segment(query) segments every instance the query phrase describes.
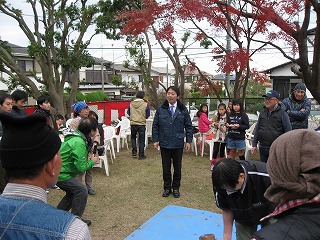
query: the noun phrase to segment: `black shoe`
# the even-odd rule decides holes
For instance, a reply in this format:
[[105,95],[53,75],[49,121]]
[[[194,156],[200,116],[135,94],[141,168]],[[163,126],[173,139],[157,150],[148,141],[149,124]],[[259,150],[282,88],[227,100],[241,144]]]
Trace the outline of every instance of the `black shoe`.
[[141,155],[143,156],[139,156],[139,160],[143,160],[147,158],[145,155]]
[[137,157],[137,149],[132,149],[132,157],[135,157],[133,158]]
[[173,194],[174,198],[179,198],[180,197],[180,193],[179,190],[173,190]]
[[91,220],[80,219],[83,221],[83,222],[87,224],[87,226],[90,226],[92,224]]
[[88,194],[91,195],[96,195],[96,193],[92,188],[88,188]]
[[167,197],[172,193],[171,190],[167,189],[166,188],[163,192],[162,197]]

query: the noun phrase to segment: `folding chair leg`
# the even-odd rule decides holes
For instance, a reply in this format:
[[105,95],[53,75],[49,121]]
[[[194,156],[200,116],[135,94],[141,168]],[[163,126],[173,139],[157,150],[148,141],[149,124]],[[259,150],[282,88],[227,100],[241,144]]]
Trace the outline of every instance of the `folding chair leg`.
[[105,151],[105,153],[102,157],[102,159],[105,170],[106,175],[109,176],[109,166],[107,157],[107,153]]
[[[110,141],[110,146],[113,158],[114,160],[115,158],[115,153],[113,141]],[[112,162],[113,164],[113,159]]]

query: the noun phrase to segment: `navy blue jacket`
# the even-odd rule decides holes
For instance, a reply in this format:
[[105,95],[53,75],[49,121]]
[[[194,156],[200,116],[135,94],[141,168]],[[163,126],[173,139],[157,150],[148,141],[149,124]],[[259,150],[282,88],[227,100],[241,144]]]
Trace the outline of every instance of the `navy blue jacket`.
[[172,118],[167,99],[157,110],[154,118],[152,130],[152,141],[159,142],[159,146],[165,148],[171,149],[180,148],[184,148],[185,136],[186,138],[186,142],[191,143],[193,136],[193,129],[192,124],[189,113],[186,107],[178,100],[177,103],[177,107],[173,118]]
[[[289,97],[284,99],[282,102],[281,107],[288,113],[292,127],[292,130],[297,129],[307,129],[308,127],[308,118],[310,114],[311,107],[311,103],[309,99],[308,99],[306,95],[301,101],[297,101],[294,96],[293,92]],[[305,109],[302,112],[301,109]]]

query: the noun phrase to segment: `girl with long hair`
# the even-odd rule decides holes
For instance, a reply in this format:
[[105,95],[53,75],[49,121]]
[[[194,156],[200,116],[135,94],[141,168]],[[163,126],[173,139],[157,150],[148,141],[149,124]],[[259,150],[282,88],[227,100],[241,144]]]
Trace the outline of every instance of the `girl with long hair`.
[[[200,133],[208,133],[210,130],[210,126],[212,123],[213,122],[209,120],[208,115],[208,105],[204,103],[200,105],[200,108],[196,115],[197,115],[198,119],[198,128]],[[200,142],[200,151],[202,151],[202,142]],[[205,136],[209,138],[211,137],[209,136]]]
[[243,103],[240,99],[234,99],[232,102],[232,109],[230,113],[227,118],[227,121],[226,126],[228,129],[228,134],[227,145],[230,150],[230,158],[235,159],[236,152],[238,154],[240,160],[245,160],[245,156],[244,155],[246,147],[245,140],[245,130],[249,128],[249,120],[248,116],[245,112],[244,110]]
[[225,104],[221,102],[218,106],[218,110],[216,115],[213,116],[213,124],[216,129],[220,131],[218,131],[219,136],[218,140],[214,142],[213,154],[212,159],[211,166],[211,170],[212,170],[216,162],[217,157],[219,152],[220,158],[221,161],[225,156],[225,151],[226,143],[225,141],[227,129],[226,127],[227,119],[227,108]]

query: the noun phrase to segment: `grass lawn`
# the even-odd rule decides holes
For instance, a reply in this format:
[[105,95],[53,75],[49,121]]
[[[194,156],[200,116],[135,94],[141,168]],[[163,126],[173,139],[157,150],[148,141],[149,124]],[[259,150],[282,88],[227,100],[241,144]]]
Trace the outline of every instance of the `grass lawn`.
[[[182,178],[180,191],[182,196],[176,200],[172,195],[166,198],[162,198],[163,185],[160,152],[154,149],[152,144],[149,144],[145,153],[147,160],[140,160],[131,157],[131,150],[121,149],[120,153],[116,154],[116,158],[113,164],[109,163],[110,172],[110,176],[106,176],[103,168],[94,168],[94,188],[98,194],[94,196],[89,196],[85,212],[83,218],[92,220],[92,225],[89,227],[93,240],[107,239],[123,239],[163,208],[168,205],[175,205],[193,208],[215,212],[220,212],[215,205],[212,189],[210,165],[209,156],[195,156],[194,152],[185,152],[183,156]],[[61,190],[50,190],[48,197],[49,203],[55,206],[65,193]]]

